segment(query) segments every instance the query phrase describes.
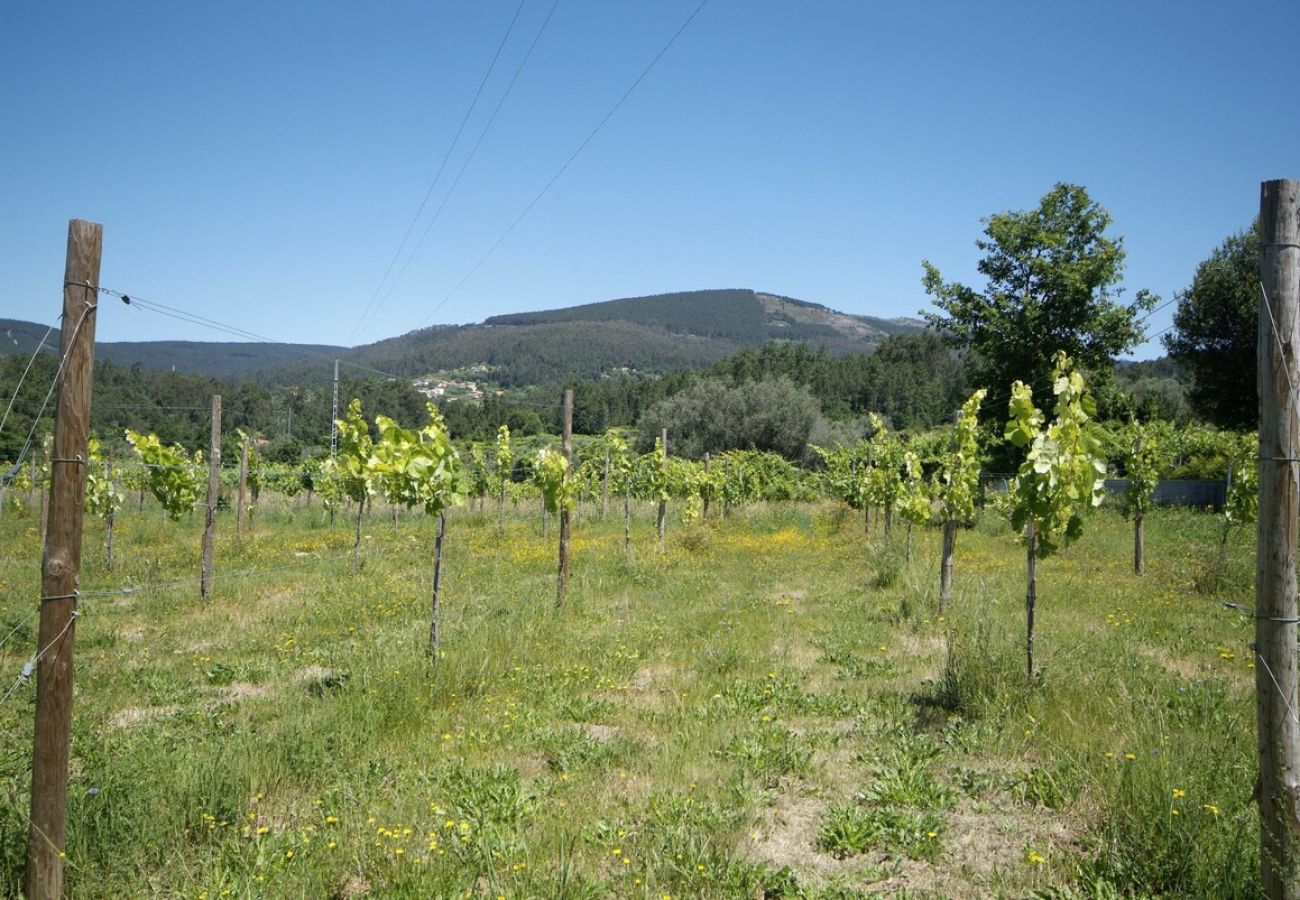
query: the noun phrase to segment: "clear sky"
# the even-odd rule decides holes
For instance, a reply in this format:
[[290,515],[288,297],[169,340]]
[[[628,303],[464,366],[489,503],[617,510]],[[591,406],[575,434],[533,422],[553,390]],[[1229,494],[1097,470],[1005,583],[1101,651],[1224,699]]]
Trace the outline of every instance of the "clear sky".
[[[355,344],[401,333],[425,323],[469,323],[493,314],[695,288],[752,287],[875,316],[915,315],[925,304],[920,261],[928,257],[949,277],[974,282],[982,216],[1032,206],[1057,181],[1079,182],[1110,211],[1127,250],[1126,297],[1145,286],[1167,298],[1188,285],[1195,267],[1224,237],[1252,222],[1261,179],[1300,176],[1300,120],[1294,100],[1300,3],[1289,2],[825,2],[709,0],[630,96],[503,242],[498,241],[694,11],[700,0],[558,0],[500,0],[454,3],[312,2],[264,3],[9,3],[0,35],[0,315],[49,322],[58,314],[67,219],[80,216],[105,224],[102,284],[285,340]],[[101,340],[225,339],[218,334],[114,303],[98,319]],[[397,265],[383,278],[499,46],[500,56]],[[437,220],[429,222],[503,95],[499,112]],[[1169,326],[1169,308],[1149,321],[1152,334]],[[506,89],[535,38],[537,43],[507,96]],[[359,328],[373,297],[383,301]]]

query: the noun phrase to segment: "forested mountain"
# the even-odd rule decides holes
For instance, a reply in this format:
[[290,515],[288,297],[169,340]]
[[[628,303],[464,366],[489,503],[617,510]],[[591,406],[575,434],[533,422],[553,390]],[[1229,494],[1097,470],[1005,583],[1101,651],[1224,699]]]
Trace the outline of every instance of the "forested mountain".
[[818,304],[745,289],[728,289],[673,293],[613,300],[555,310],[488,317],[484,325],[535,325],[565,322],[596,322],[625,321],[660,328],[673,333],[695,335],[730,341],[742,345],[755,345],[774,339],[830,344],[834,350],[846,345],[878,341],[887,334],[913,332],[924,326],[919,321],[847,315]]
[[[488,367],[490,380],[505,387],[545,384],[567,379],[591,379],[627,375],[661,375],[678,371],[702,369],[745,347],[757,347],[771,340],[802,342],[838,354],[869,351],[889,335],[921,332],[924,323],[908,319],[887,319],[843,314],[817,304],[746,290],[707,290],[614,300],[554,310],[489,317],[479,325],[431,327],[345,352],[343,358],[405,377],[483,364]],[[320,377],[324,367],[305,362],[275,373],[263,373],[262,380],[297,383]]]
[[[327,361],[346,349],[338,346],[303,344],[278,344],[251,342],[143,341],[139,342],[96,342],[96,361],[107,360],[128,367],[136,364],[153,371],[172,371],[218,378],[241,379],[270,369],[288,366],[307,358]],[[47,336],[47,326],[19,320],[0,319],[0,353],[30,355],[45,336],[45,347],[52,356],[59,348],[60,332],[56,326]]]
[[[237,381],[252,379],[263,385],[321,386],[331,380],[333,357],[405,378],[466,367],[485,366],[488,381],[514,388],[573,379],[665,374],[685,370],[701,370],[743,348],[760,346],[770,340],[801,342],[838,354],[869,351],[888,335],[920,332],[923,323],[843,314],[818,304],[747,290],[709,290],[614,300],[555,310],[493,317],[477,325],[430,327],[355,348],[316,345],[170,341],[97,343],[96,359],[158,371],[174,371]],[[47,329],[35,323],[0,319],[0,352],[30,353]],[[57,349],[57,329],[46,343]]]
[[[670,294],[493,318],[479,325],[433,327],[353,349],[329,346],[177,341],[97,343],[91,426],[103,438],[118,439],[127,426],[196,448],[206,445],[211,394],[222,394],[226,432],[241,427],[282,444],[286,458],[328,440],[334,357],[343,360],[341,397],[360,397],[368,413],[383,412],[411,424],[423,419],[425,399],[412,387],[412,379],[434,372],[469,369],[488,389],[482,403],[441,403],[456,434],[465,437],[491,437],[502,421],[522,435],[559,428],[557,397],[564,386],[574,386],[579,397],[575,425],[580,433],[636,424],[649,407],[707,379],[737,384],[781,377],[807,391],[829,419],[846,420],[870,408],[887,414],[899,424],[928,423],[952,405],[961,374],[945,349],[916,322],[845,315],[815,304],[744,289]],[[60,332],[36,323],[0,319],[0,390],[11,396],[34,349],[45,340],[0,437],[0,459],[17,457],[28,437],[50,430],[52,409],[40,407],[54,371]]]

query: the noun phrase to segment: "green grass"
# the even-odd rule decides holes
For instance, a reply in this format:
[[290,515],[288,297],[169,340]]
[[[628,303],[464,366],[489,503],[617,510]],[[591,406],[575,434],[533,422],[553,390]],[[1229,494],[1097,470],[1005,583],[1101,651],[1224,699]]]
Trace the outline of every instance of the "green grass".
[[[365,566],[315,561],[349,552],[352,521],[269,502],[250,536],[234,537],[232,518],[220,520],[218,574],[297,566],[218,582],[212,602],[199,601],[196,574],[201,518],[165,525],[151,506],[119,516],[116,572],[104,570],[100,523],[87,524],[82,589],[182,580],[176,586],[84,600],[78,625],[67,866],[75,897],[188,896],[572,897],[1147,896],[1257,896],[1251,623],[1214,601],[1252,598],[1252,533],[1235,532],[1216,595],[1196,593],[1197,578],[1218,552],[1218,521],[1203,512],[1160,511],[1148,519],[1148,575],[1131,575],[1131,527],[1109,511],[1092,516],[1082,542],[1040,565],[1036,684],[1023,676],[1023,554],[1006,525],[989,515],[958,536],[955,602],[942,615],[936,606],[939,532],[918,529],[912,562],[901,555],[902,528],[889,540],[828,504],[750,509],[670,532],[667,552],[656,552],[652,511],[639,511],[630,561],[622,553],[622,517],[582,518],[575,530],[573,580],[563,608],[554,605],[555,540],[542,540],[532,511],[518,510],[500,541],[494,514],[453,513],[447,535],[442,657],[433,665],[425,657],[433,527],[423,516],[378,512],[365,524]],[[0,896],[17,895],[23,871],[34,689],[27,685],[0,708]],[[19,624],[38,596],[40,543],[33,517],[0,516],[0,635]],[[36,639],[28,623],[0,651],[5,690]]]

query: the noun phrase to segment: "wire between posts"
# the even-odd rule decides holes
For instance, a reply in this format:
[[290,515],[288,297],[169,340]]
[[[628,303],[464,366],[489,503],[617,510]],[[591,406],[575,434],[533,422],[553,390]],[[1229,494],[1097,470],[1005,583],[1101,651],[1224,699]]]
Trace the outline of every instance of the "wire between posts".
[[27,376],[55,326],[51,325],[39,342],[21,375],[4,413],[0,420],[0,434],[3,430]]
[[[89,314],[96,309],[97,305],[86,301],[82,314],[76,325],[68,342],[67,351],[62,356],[49,388],[38,412],[33,421],[32,426],[16,461],[11,474],[4,479],[6,483],[18,472],[30,448],[40,421],[55,390],[61,382],[61,378],[73,345],[80,328]],[[88,285],[87,289],[96,290]]]
[[18,677],[5,694],[0,699],[0,706],[3,706],[19,687],[29,680],[39,662],[54,645],[60,641],[80,615],[79,610],[73,610],[68,621],[55,637],[34,655],[32,659],[25,663]]
[[1300,726],[1300,715],[1298,715],[1289,698],[1277,680],[1267,662],[1254,645],[1252,645],[1252,650],[1256,658],[1263,667],[1273,685],[1283,700],[1294,722]]

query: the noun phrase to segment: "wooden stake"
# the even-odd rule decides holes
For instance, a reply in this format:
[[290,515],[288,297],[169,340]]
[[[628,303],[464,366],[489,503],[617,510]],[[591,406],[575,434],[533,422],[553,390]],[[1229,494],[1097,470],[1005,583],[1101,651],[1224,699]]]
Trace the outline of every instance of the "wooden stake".
[[1031,520],[1028,526],[1028,531],[1026,544],[1027,550],[1027,585],[1026,602],[1027,624],[1026,658],[1027,664],[1027,677],[1032,682],[1034,675],[1034,666],[1033,662],[1034,648],[1034,621],[1036,602],[1036,532],[1034,524]]
[[[113,543],[115,519],[115,513],[111,504],[105,519],[106,529],[106,568],[111,571],[114,566]],[[114,476],[111,455],[104,463],[104,478],[111,492],[113,489],[113,482]]]
[[953,586],[953,570],[957,521],[950,519],[943,523],[942,542],[940,601],[941,609],[946,609],[951,601]]
[[609,502],[609,487],[611,467],[610,449],[606,448],[605,452],[603,478],[602,481],[602,506],[601,517],[602,521],[607,515]]
[[1138,575],[1143,575],[1145,571],[1144,528],[1144,515],[1139,511],[1134,514],[1134,572]]
[[[571,527],[570,514],[566,504],[561,504],[559,515],[559,560],[557,582],[557,604],[563,600],[569,577]],[[574,395],[572,388],[564,391],[562,422],[562,450],[569,467],[568,477],[573,477],[572,466],[572,428]]]
[[431,615],[429,645],[429,652],[432,661],[437,662],[440,637],[440,625],[441,613],[440,600],[442,573],[442,562],[443,546],[446,523],[446,510],[440,510],[437,523],[435,538],[435,554],[431,606]]
[[213,394],[212,402],[209,472],[205,513],[205,525],[202,540],[201,573],[200,587],[202,600],[210,599],[212,589],[216,528],[216,518],[219,493],[219,480],[221,449],[221,396]]
[[[661,494],[658,504],[657,517],[657,528],[659,547],[661,551],[665,549],[666,535],[666,501]],[[668,429],[664,428],[661,435],[662,445],[662,458],[661,465],[666,471],[668,463]]]
[[242,440],[242,447],[237,504],[237,534],[242,535],[245,511],[247,484],[249,447],[247,436]]
[[358,502],[355,536],[352,563],[352,571],[355,572],[359,570],[360,564],[360,551],[362,536],[362,520],[366,507],[366,501],[364,498]]
[[1299,394],[1300,307],[1300,180],[1275,180],[1262,183],[1259,221],[1261,254],[1260,271],[1262,292],[1258,336],[1259,456],[1259,498],[1256,558],[1256,696],[1261,842],[1260,860],[1263,895],[1271,900],[1300,898],[1300,699],[1297,687],[1297,588],[1296,565],[1300,495],[1297,458],[1300,454]]
[[[957,532],[957,522],[949,517],[943,525],[941,565],[940,608],[945,611],[952,599],[955,544]],[[959,408],[954,415],[952,435],[949,448],[954,454],[957,449],[957,428],[961,418],[961,411]],[[951,517],[951,510],[945,507],[945,512]]]
[[49,500],[49,528],[46,534],[42,565],[42,597],[37,646],[37,682],[30,815],[25,892],[29,900],[56,900],[64,895],[63,854],[65,846],[66,802],[73,689],[73,656],[79,579],[96,314],[102,240],[102,225],[81,220],[69,221],[64,283],[60,357],[63,362],[55,417],[54,461]]
[[[710,503],[709,493],[707,490],[702,500],[702,505],[701,520],[707,520]],[[703,455],[703,467],[706,477],[710,470],[711,460],[710,453],[706,451]]]

